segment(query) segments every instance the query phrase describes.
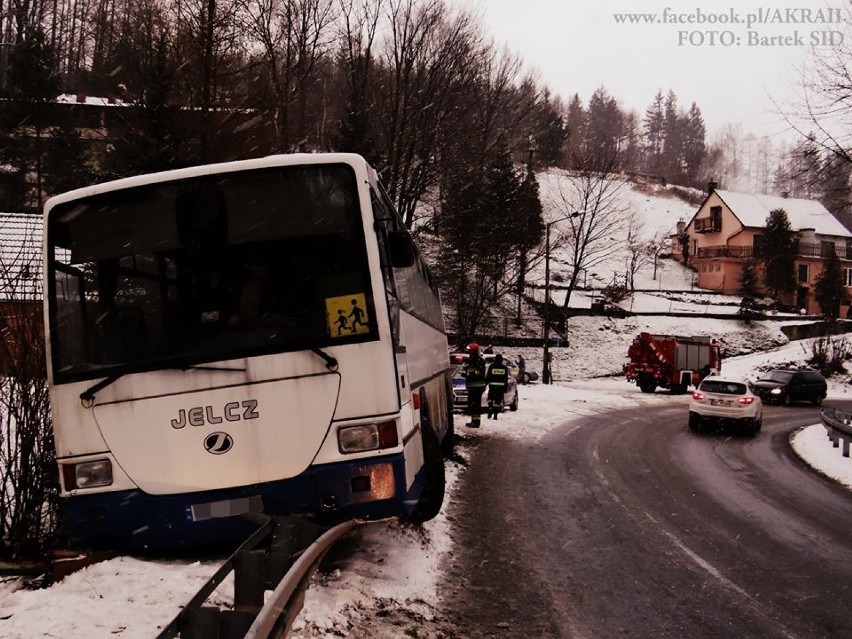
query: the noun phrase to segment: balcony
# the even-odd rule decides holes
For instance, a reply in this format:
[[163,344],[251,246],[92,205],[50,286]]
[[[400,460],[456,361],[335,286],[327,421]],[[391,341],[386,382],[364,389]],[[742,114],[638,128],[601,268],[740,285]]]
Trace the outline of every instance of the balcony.
[[709,217],[707,218],[702,218],[694,220],[694,229],[696,233],[706,233],[721,232],[721,219],[717,217]]
[[[698,247],[696,259],[704,259],[723,258],[746,259],[753,257],[758,259],[762,257],[762,247],[760,241],[754,246],[738,246],[718,245],[702,247]],[[833,250],[833,244],[806,243],[795,241],[793,246],[796,257],[827,258]],[[839,258],[852,261],[852,244],[840,252]]]
[[754,253],[752,246],[738,246],[716,245],[718,246],[698,247],[696,256],[698,259],[729,258],[746,259],[752,257]]

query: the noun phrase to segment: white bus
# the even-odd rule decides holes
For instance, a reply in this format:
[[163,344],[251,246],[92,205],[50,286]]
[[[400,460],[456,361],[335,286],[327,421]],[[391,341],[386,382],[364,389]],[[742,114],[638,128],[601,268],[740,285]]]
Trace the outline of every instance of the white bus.
[[256,526],[241,514],[255,511],[274,514],[310,513],[324,520],[400,516],[419,522],[437,515],[445,493],[443,452],[452,440],[452,396],[447,344],[436,284],[369,164],[353,154],[296,154],[209,165],[117,180],[52,197],[45,206],[45,300],[48,376],[68,546],[133,549],[200,546],[240,540]]

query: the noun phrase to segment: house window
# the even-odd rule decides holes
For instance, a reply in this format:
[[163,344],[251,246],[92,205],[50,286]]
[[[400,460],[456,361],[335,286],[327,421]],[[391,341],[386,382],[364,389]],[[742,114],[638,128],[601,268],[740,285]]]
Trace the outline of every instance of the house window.
[[807,283],[809,274],[809,268],[808,264],[798,264],[798,276],[797,281],[800,283]]
[[712,206],[710,209],[710,222],[711,230],[716,231],[721,231],[721,224],[722,206]]
[[844,270],[844,274],[845,286],[850,287],[852,287],[852,268],[847,268],[845,269]]
[[716,264],[715,270],[718,272],[722,271],[721,270],[721,264]]
[[831,241],[826,241],[822,240],[820,244],[820,253],[821,257],[825,258],[829,257],[834,254],[836,251],[834,243]]

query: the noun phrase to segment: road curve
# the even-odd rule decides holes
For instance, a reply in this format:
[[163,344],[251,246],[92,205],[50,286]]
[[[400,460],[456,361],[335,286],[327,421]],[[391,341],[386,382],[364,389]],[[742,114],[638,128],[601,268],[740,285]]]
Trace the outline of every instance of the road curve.
[[450,514],[456,551],[449,561],[443,606],[459,637],[590,638],[632,637],[852,638],[852,493],[807,468],[791,451],[787,436],[798,427],[820,421],[815,407],[766,408],[762,432],[754,439],[723,434],[692,434],[686,427],[685,406],[663,406],[574,419],[536,443],[496,437],[471,437],[471,458]]

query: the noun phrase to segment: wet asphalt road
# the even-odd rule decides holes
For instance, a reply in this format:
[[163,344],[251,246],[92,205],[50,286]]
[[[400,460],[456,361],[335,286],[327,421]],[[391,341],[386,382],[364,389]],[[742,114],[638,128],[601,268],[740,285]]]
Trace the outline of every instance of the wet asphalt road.
[[662,404],[658,407],[573,419],[538,442],[469,435],[460,443],[470,449],[470,460],[450,513],[456,550],[448,560],[449,580],[444,586],[443,611],[459,637],[578,638],[647,637],[695,638],[852,637],[852,493],[806,468],[791,451],[787,436],[798,427],[820,421],[817,407],[765,407],[763,431],[754,439],[724,433],[695,435],[687,429],[684,406]]

